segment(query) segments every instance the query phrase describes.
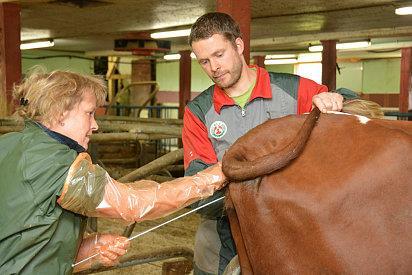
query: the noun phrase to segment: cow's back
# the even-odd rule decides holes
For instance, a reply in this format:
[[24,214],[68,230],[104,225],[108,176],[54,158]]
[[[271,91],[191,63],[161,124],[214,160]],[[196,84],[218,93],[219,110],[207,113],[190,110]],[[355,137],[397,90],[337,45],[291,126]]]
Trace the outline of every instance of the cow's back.
[[[233,207],[238,221],[231,223],[237,233],[233,231],[237,246],[242,245],[239,255],[242,266],[241,250],[244,250],[250,263],[251,272],[258,274],[289,273],[297,274],[314,273],[384,274],[392,273],[405,274],[412,272],[412,123],[374,120],[361,122],[358,117],[343,115],[321,115],[302,154],[286,167],[269,175],[262,177],[260,183],[253,181],[246,183],[232,183],[229,188]],[[269,153],[277,152],[291,140],[303,122],[305,116],[290,116],[285,118],[269,121],[254,129],[234,144],[230,150],[240,150],[245,160],[252,160]],[[240,238],[244,244],[238,244]],[[248,274],[245,268],[242,273]]]

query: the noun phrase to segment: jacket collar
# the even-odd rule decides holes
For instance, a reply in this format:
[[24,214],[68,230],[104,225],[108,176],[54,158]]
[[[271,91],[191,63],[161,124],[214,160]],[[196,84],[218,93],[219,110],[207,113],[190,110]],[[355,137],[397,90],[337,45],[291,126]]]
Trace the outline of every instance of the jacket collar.
[[46,127],[40,123],[35,121],[33,121],[35,125],[37,125],[39,127],[52,138],[54,139],[60,143],[66,145],[71,149],[75,150],[78,153],[84,152],[86,151],[84,147],[83,147],[78,143],[74,140],[68,137],[57,132],[51,130]]
[[[256,84],[248,101],[249,102],[253,101],[256,98],[264,98],[268,99],[272,98],[272,95],[270,83],[270,78],[268,72],[264,69],[257,66],[250,65],[249,68],[256,68],[257,76]],[[235,105],[234,100],[227,95],[224,90],[219,87],[218,85],[214,85],[213,99],[215,111],[219,114],[223,106],[230,106]]]

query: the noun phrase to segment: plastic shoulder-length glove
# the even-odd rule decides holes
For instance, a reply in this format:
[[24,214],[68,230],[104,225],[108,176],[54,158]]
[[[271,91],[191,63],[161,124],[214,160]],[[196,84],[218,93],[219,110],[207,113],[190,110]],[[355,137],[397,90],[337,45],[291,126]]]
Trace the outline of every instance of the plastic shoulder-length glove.
[[122,219],[128,222],[134,222],[162,217],[200,200],[212,195],[217,190],[223,187],[227,181],[222,171],[220,162],[192,176],[184,177],[180,178],[160,184],[156,182],[147,180],[142,180],[131,183],[125,184],[116,181],[100,166],[92,164],[90,156],[86,153],[80,153],[69,169],[68,175],[65,181],[62,193],[57,202],[65,209],[87,216],[95,217],[118,218]]
[[95,268],[102,266],[113,266],[119,263],[119,258],[126,253],[129,246],[129,240],[125,237],[115,235],[107,234],[93,234],[83,239],[80,246],[75,263],[80,262],[85,259],[96,254],[98,254],[97,256],[75,266],[73,272],[79,272],[86,269]]

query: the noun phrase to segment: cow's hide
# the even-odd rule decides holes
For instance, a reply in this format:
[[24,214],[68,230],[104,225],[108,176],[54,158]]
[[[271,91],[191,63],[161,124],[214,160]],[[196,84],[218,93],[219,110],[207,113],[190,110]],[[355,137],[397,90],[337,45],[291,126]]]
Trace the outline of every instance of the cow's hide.
[[[229,188],[228,213],[232,232],[238,251],[242,274],[408,274],[412,274],[412,123],[386,120],[369,120],[356,116],[341,114],[322,114],[312,132],[302,153],[284,168],[253,180],[231,182]],[[233,144],[223,160],[224,172],[230,175],[230,170],[255,171],[265,156],[278,154],[294,137],[307,116],[288,116],[283,118],[268,121],[252,130]]]

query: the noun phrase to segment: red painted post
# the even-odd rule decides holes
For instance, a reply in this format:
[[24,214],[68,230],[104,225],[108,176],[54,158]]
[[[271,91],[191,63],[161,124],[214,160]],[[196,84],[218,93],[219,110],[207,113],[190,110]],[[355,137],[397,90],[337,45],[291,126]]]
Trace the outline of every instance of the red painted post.
[[326,85],[327,86],[329,90],[335,90],[336,88],[336,56],[337,58],[336,49],[336,41],[334,40],[329,40],[325,41],[321,41],[322,45],[323,45],[322,60],[322,84]]
[[183,50],[185,51],[180,51],[179,54],[181,55],[179,63],[179,114],[178,116],[180,119],[183,118],[184,110],[186,105],[191,98],[191,55],[190,57],[191,51],[189,50]]
[[265,56],[255,56],[253,57],[254,63],[254,65],[256,65],[263,68],[265,67],[264,60],[265,62]]
[[13,85],[21,81],[21,66],[20,35],[20,5],[11,3],[1,3],[0,6],[0,116],[10,115],[14,111],[15,105],[12,99],[12,93]]
[[251,12],[251,0],[216,0],[217,12],[222,12],[231,15],[234,20],[239,24],[242,35],[242,39],[244,43],[244,57],[248,65],[250,61],[250,34]]
[[412,109],[412,79],[411,81],[412,75],[412,47],[408,48],[401,48],[401,63],[400,84],[399,107],[399,111],[405,113]]

